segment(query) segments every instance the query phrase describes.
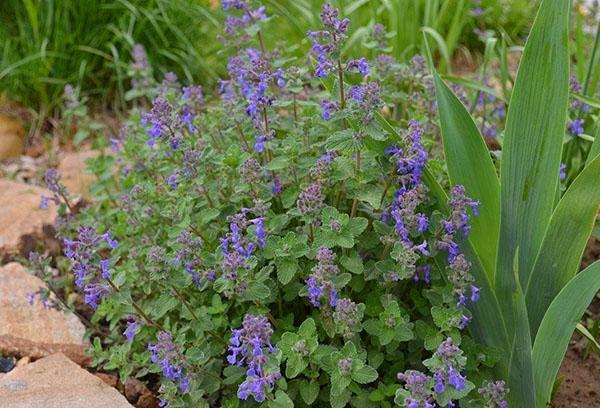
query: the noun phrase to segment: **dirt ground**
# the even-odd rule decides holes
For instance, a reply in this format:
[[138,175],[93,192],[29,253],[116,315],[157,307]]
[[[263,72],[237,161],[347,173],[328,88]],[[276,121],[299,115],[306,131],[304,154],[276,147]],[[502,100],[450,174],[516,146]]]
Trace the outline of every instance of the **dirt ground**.
[[552,404],[552,408],[600,408],[600,358],[591,352],[587,359],[582,359],[581,354],[572,347],[568,351],[562,365],[558,376],[562,381],[556,394]]

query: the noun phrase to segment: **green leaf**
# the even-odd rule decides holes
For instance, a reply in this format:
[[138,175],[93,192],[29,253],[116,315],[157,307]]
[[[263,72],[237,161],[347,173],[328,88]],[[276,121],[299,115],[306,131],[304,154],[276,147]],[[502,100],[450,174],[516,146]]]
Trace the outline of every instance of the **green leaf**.
[[341,395],[351,382],[351,378],[349,377],[343,376],[337,372],[337,366],[335,370],[331,376],[331,396],[333,397]]
[[174,308],[179,304],[179,300],[175,297],[169,294],[162,294],[157,300],[154,305],[152,309],[151,316],[155,319],[159,319],[163,317],[167,313]]
[[[452,185],[460,184],[464,186],[467,195],[481,203],[479,216],[471,218],[472,229],[470,233],[471,241],[474,249],[479,255],[488,276],[493,279],[495,268],[500,222],[500,187],[495,167],[487,147],[476,125],[468,111],[431,66],[435,85],[446,161],[450,180]],[[432,57],[428,54],[429,62]]]
[[508,363],[508,382],[511,392],[508,398],[510,406],[522,406],[531,407],[535,406],[535,397],[532,391],[534,388],[534,376],[532,362],[532,345],[525,298],[518,278],[519,274],[519,248],[517,248],[513,263],[513,271],[515,282],[515,290],[512,295],[512,300],[509,306],[511,310],[512,315],[509,320],[513,326],[509,326],[510,333],[512,337],[512,343]]
[[596,130],[595,134],[594,141],[591,148],[587,158],[586,164],[588,164],[593,160],[600,154],[600,121],[597,121],[596,126]]
[[274,170],[280,170],[289,168],[290,166],[289,160],[285,157],[278,157],[276,158],[275,158],[265,165],[265,169],[273,171]]
[[279,281],[284,285],[290,282],[294,276],[298,268],[298,262],[295,258],[291,257],[286,257],[284,258],[280,258],[276,260],[277,272],[277,276]]
[[318,382],[314,378],[310,382],[303,380],[299,386],[300,394],[303,400],[307,405],[311,405],[317,398],[320,391],[320,387]]
[[237,383],[244,376],[246,371],[243,367],[235,366],[226,366],[223,371],[223,375],[225,376],[224,383],[228,385]]
[[275,398],[273,401],[269,401],[267,405],[271,408],[291,408],[295,407],[293,402],[290,398],[285,392],[281,390],[277,390],[275,393]]
[[360,384],[366,384],[370,383],[374,381],[378,378],[378,374],[375,369],[367,365],[364,365],[359,368],[353,371],[351,375],[352,380]]
[[350,399],[352,394],[350,390],[344,390],[341,394],[333,396],[334,395],[330,396],[330,400],[331,408],[344,408],[347,406],[348,402]]
[[357,198],[368,203],[375,209],[379,209],[381,204],[381,199],[383,194],[384,188],[378,185],[367,184],[365,185],[361,185],[359,190],[357,194]]
[[315,321],[311,318],[307,318],[300,326],[298,330],[298,335],[305,339],[307,339],[315,337],[316,332],[316,328]]
[[360,217],[354,217],[356,218],[351,218],[348,222],[348,223],[344,229],[348,229],[354,237],[356,237],[362,233],[364,231],[368,224],[368,220],[364,218]]
[[534,336],[549,305],[565,284],[573,278],[578,270],[585,247],[593,229],[600,204],[600,184],[597,179],[600,172],[600,157],[596,157],[579,175],[573,182],[560,201],[553,214],[543,242],[525,291],[531,329]]
[[246,292],[246,296],[251,300],[261,300],[267,298],[271,293],[269,287],[262,283],[255,282],[255,283],[250,284]]
[[357,252],[353,252],[348,256],[343,255],[340,261],[341,265],[352,273],[359,274],[363,273],[364,267],[361,257],[359,256]]
[[527,41],[520,64],[508,111],[502,155],[501,170],[501,219],[496,286],[501,295],[499,301],[503,306],[514,289],[515,285],[512,274],[512,261],[518,247],[520,253],[519,266],[521,286],[525,289],[553,210],[559,179],[559,170],[568,104],[569,70],[568,29],[570,0],[543,0]]
[[569,341],[578,322],[600,288],[600,262],[597,261],[575,276],[560,292],[552,302],[541,323],[533,347],[533,361],[537,402],[536,407],[543,408],[550,399],[553,384],[568,346]]
[[297,376],[308,366],[308,362],[304,360],[299,353],[295,353],[290,355],[287,361],[286,370],[286,377],[290,379]]

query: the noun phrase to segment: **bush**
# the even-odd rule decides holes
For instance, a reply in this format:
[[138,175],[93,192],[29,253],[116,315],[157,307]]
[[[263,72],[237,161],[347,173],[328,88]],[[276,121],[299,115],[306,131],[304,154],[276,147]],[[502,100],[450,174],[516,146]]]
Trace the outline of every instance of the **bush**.
[[[309,31],[311,68],[280,50],[267,50],[262,28],[268,19],[263,8],[241,0],[223,2],[228,15],[222,40],[235,54],[227,64],[230,79],[220,81],[221,104],[205,100],[200,86],[181,87],[174,75],[168,74],[158,87],[144,90],[145,68],[131,71],[139,87],[132,98],[155,96],[148,112],[133,111],[120,137],[111,141],[115,155],[103,155],[92,165],[102,177],[94,188],[97,204],[87,209],[73,222],[75,208],[55,171],[46,176],[53,200],[61,205],[59,229],[75,276],[74,283],[94,312],[92,323],[110,327],[109,335],[94,338],[95,364],[118,370],[122,379],[132,375],[154,382],[160,373],[160,396],[168,406],[240,406],[240,400],[276,407],[297,405],[366,406],[395,404],[412,408],[441,406],[506,407],[507,381],[513,390],[510,401],[534,401],[532,406],[544,405],[560,359],[541,359],[551,343],[560,349],[574,330],[568,324],[552,325],[567,293],[595,278],[596,266],[560,287],[558,282],[542,304],[522,289],[508,290],[510,279],[519,278],[519,260],[527,273],[544,273],[552,268],[527,268],[537,257],[519,258],[519,246],[496,267],[497,235],[516,218],[499,219],[499,185],[495,165],[480,135],[494,137],[502,126],[505,108],[480,85],[474,99],[456,87],[463,106],[435,72],[428,76],[425,59],[415,56],[407,66],[390,57],[384,27],[375,24],[369,41],[378,52],[374,59],[347,59],[342,51],[350,25],[331,4],[322,5],[320,31]],[[553,40],[561,66],[556,71],[540,70],[545,79],[560,82],[556,92],[545,96],[557,102],[548,125],[554,139],[563,138],[568,103],[567,43]],[[584,196],[578,219],[594,216],[592,195],[580,191],[600,164],[598,158],[577,177],[561,201],[552,222],[540,218],[538,228],[549,222],[548,249],[555,242],[552,232],[566,220],[562,208]],[[530,62],[542,50],[540,31],[563,36],[562,26],[547,28],[557,14],[565,26],[564,2],[543,8],[525,53]],[[533,131],[515,140],[514,133],[538,123],[526,115],[512,117],[509,109],[510,145],[502,152],[505,159],[544,139]],[[557,188],[542,192],[553,201],[559,192],[559,153],[543,159],[552,170],[542,175]],[[527,94],[545,87],[544,83],[516,79],[512,106],[521,106]],[[437,161],[438,112],[445,143],[446,163]],[[444,165],[454,180],[463,179],[484,203],[478,220],[479,204],[462,185],[448,182]],[[511,187],[525,171],[503,172],[503,186]],[[569,310],[570,320],[595,286],[589,284],[580,302]],[[478,129],[464,105],[484,116]],[[537,67],[528,61],[520,70],[527,79]],[[573,254],[586,234],[573,232]],[[529,372],[531,379],[513,375],[515,366]],[[538,393],[534,398],[527,385],[534,375]],[[488,268],[501,284],[489,284]],[[519,358],[500,359],[517,349]],[[563,258],[570,268],[578,259]],[[486,117],[485,104],[495,104]],[[119,167],[118,181],[111,168]],[[500,244],[517,245],[502,238]]]

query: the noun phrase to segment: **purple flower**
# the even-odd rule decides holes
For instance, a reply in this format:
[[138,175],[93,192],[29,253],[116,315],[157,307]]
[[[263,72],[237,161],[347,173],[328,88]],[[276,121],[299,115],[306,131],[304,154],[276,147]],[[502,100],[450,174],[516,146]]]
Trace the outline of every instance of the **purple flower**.
[[256,234],[257,243],[260,248],[264,248],[264,247],[266,243],[266,233],[264,227],[264,218],[260,217],[262,218],[257,218],[253,220],[250,221],[255,225],[256,229],[255,236]]
[[321,246],[317,252],[316,256],[317,264],[311,269],[312,273],[306,281],[308,297],[311,304],[317,308],[321,306],[320,299],[326,289],[328,289],[329,299],[329,305],[334,308],[337,304],[337,292],[333,285],[332,279],[340,271],[335,263],[336,255],[333,251],[328,248]]
[[172,174],[168,176],[166,180],[168,182],[167,183],[171,189],[177,189],[178,185],[177,183],[178,175],[177,171],[175,170]]
[[53,168],[49,168],[46,172],[44,179],[47,187],[50,191],[52,193],[52,197],[48,197],[42,194],[41,199],[41,208],[47,208],[48,202],[50,199],[57,205],[68,198],[68,193],[65,186],[61,181],[61,177],[57,170]]
[[429,387],[430,377],[421,372],[413,370],[409,370],[403,373],[397,373],[398,380],[404,383],[403,388],[409,392],[411,396],[405,400],[405,403],[408,408],[435,407],[435,404],[430,404],[433,400],[433,394]]
[[150,360],[161,368],[163,377],[177,384],[181,392],[187,392],[189,388],[189,379],[183,361],[183,357],[178,346],[174,344],[172,334],[168,332],[162,331],[158,333],[158,342],[155,344],[149,343],[147,348],[150,353]]
[[317,212],[323,207],[323,199],[321,193],[321,186],[319,182],[315,182],[306,187],[300,194],[296,203],[298,209],[301,214],[307,216],[312,217],[316,216]]
[[282,185],[281,178],[277,177],[276,176],[273,180],[273,185],[271,189],[272,193],[274,196],[278,196],[281,192],[283,187]]
[[245,400],[251,395],[258,402],[264,401],[267,393],[271,392],[277,379],[281,376],[278,369],[269,368],[270,355],[278,351],[271,345],[271,337],[273,333],[271,325],[265,316],[246,314],[240,329],[232,329],[232,334],[228,348],[230,353],[227,357],[228,364],[247,367],[246,379],[238,388],[238,398]]
[[[350,21],[346,18],[339,20],[339,11],[327,2],[322,5],[320,18],[325,30],[317,31],[309,31],[307,34],[313,43],[311,52],[316,61],[315,74],[316,77],[327,77],[336,67],[338,54],[342,44],[345,39]],[[365,69],[366,60],[361,65],[361,69]],[[368,72],[368,64],[366,68]]]
[[507,408],[508,406],[506,401],[506,397],[509,391],[504,381],[487,382],[483,387],[478,389],[479,394],[481,394],[485,403],[485,406],[491,408]]
[[109,230],[107,232],[101,235],[101,238],[105,240],[105,241],[111,249],[115,249],[118,244],[118,241],[112,239],[111,236],[112,232],[113,231]]
[[347,62],[346,69],[349,71],[356,69],[360,74],[364,77],[368,76],[369,72],[369,66],[368,62],[366,58],[361,58],[359,59],[351,60]]
[[352,300],[345,298],[335,300],[335,308],[333,314],[334,321],[339,325],[341,325],[343,334],[346,337],[350,337],[353,333],[353,329],[360,321],[357,316],[358,316],[358,305]]
[[434,354],[433,358],[437,359],[442,366],[435,372],[434,377],[436,380],[436,388],[438,383],[442,383],[442,386],[448,385],[459,391],[465,390],[466,386],[466,378],[459,373],[465,361],[463,354],[459,347],[454,344],[453,339],[449,337],[444,341],[442,342]]
[[48,198],[45,194],[41,194],[41,198],[40,207],[42,209],[47,209],[48,207]]
[[317,161],[316,165],[310,170],[310,174],[313,179],[320,179],[324,177],[330,170],[333,162],[338,155],[336,151],[328,151],[320,157]]
[[422,176],[427,160],[427,154],[420,142],[424,132],[424,130],[416,120],[411,120],[409,124],[408,130],[405,135],[406,147],[400,148],[396,145],[386,149],[387,154],[392,154],[396,161],[397,170],[403,186],[409,187],[413,187],[421,183]]
[[311,276],[306,280],[308,297],[311,304],[315,307],[320,307],[320,303],[319,299],[324,289],[324,285],[319,285],[315,276]]
[[569,122],[567,126],[570,132],[573,136],[578,136],[584,133],[584,129],[583,124],[584,126],[584,120],[582,119],[576,119],[574,120]]
[[85,286],[84,291],[85,299],[85,303],[89,305],[92,309],[97,309],[99,303],[101,299],[111,293],[111,288],[107,285],[103,283],[98,282],[94,282]]
[[110,264],[110,259],[102,259],[101,261],[100,259],[100,264],[102,275],[100,276],[105,279],[109,279],[110,277],[110,272],[109,268]]
[[111,287],[108,281],[110,278],[110,258],[100,258],[99,251],[103,249],[102,242],[105,241],[111,251],[118,243],[110,238],[110,231],[99,236],[93,228],[84,226],[78,227],[78,237],[74,240],[64,240],[65,250],[65,255],[72,261],[72,269],[75,276],[75,284],[82,289],[85,295],[85,300],[88,305],[95,309],[98,305],[101,299],[111,293]]
[[131,342],[134,338],[140,324],[134,317],[130,316],[127,320],[127,325],[126,329],[123,334],[127,341]]
[[565,169],[566,171],[566,163],[562,163],[560,164],[559,173],[559,179],[562,181],[566,179],[567,175]]
[[327,100],[322,100],[320,104],[323,110],[322,113],[322,118],[327,121],[331,119],[331,115],[338,110],[338,105],[334,102]]
[[[264,247],[266,240],[266,232],[264,229],[264,218],[260,217],[253,219],[247,219],[250,209],[244,208],[241,212],[227,218],[230,224],[230,230],[224,237],[220,238],[221,246],[221,251],[224,257],[221,269],[223,270],[224,278],[228,280],[237,280],[238,269],[243,268],[248,268],[247,260],[251,257],[257,247]],[[255,239],[256,243],[252,241],[246,232],[248,227],[253,224],[256,226]],[[254,212],[259,211],[255,209]]]

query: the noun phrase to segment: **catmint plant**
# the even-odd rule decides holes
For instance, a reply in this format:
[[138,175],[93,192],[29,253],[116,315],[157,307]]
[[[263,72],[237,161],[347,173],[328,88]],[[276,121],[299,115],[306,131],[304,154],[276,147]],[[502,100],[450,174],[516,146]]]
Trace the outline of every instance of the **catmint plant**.
[[[121,377],[135,376],[151,383],[165,406],[353,406],[458,407],[505,407],[523,395],[497,351],[512,352],[496,325],[516,309],[501,312],[496,291],[502,282],[491,286],[481,267],[496,264],[496,252],[481,252],[482,224],[497,222],[489,214],[500,210],[472,180],[482,172],[471,168],[466,176],[457,171],[471,162],[464,156],[457,167],[453,150],[442,152],[437,139],[440,127],[447,145],[448,100],[434,97],[441,79],[427,71],[428,59],[417,55],[402,65],[389,56],[389,36],[382,25],[374,25],[370,41],[375,58],[346,58],[343,44],[355,28],[331,3],[322,4],[319,26],[308,32],[307,61],[289,58],[286,49],[269,48],[267,11],[258,1],[232,0],[222,2],[225,19],[223,72],[228,73],[219,82],[218,97],[195,85],[183,85],[170,73],[161,81],[150,79],[152,103],[131,110],[112,157],[98,157],[92,167],[102,170],[93,203],[76,214],[54,171],[47,177],[52,196],[67,216],[59,229],[74,282],[72,289],[83,295],[93,316],[91,325],[105,324],[110,334],[92,340],[96,365],[118,370]],[[487,96],[474,100],[479,94],[464,88],[464,106],[458,97],[455,105],[484,115],[467,130],[490,134],[504,124],[504,105]],[[139,47],[134,54],[131,75],[139,81],[151,72]],[[552,201],[558,197],[559,161],[552,176]],[[509,130],[510,121],[495,135],[500,141]],[[484,148],[486,163],[493,166],[488,150]]]

